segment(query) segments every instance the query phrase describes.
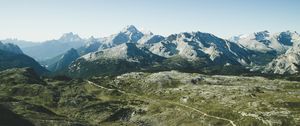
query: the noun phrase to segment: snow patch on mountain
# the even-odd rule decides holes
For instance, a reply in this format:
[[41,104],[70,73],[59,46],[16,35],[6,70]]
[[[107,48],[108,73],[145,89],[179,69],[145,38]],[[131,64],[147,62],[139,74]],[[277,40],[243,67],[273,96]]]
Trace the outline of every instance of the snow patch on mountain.
[[[130,62],[139,62],[140,59],[144,59],[151,60],[152,57],[159,57],[148,50],[145,48],[141,46],[137,46],[137,44],[133,43],[126,43],[110,48],[106,49],[91,53],[87,54],[81,57],[88,61],[94,61],[100,59],[122,59],[126,60]],[[148,58],[150,59],[147,59]]]
[[148,34],[144,34],[144,36],[136,43],[143,44],[152,44],[157,43],[165,39],[164,38],[164,37],[159,35],[155,35],[152,33]]
[[293,45],[291,48],[286,51],[286,53],[281,55],[275,59],[267,65],[264,72],[266,72],[278,74],[294,74],[299,72],[300,60],[300,35],[294,35],[291,37],[292,43],[293,41]]
[[262,32],[258,32],[251,34],[246,34],[232,37],[230,40],[240,44],[249,49],[252,50],[265,53],[266,52],[272,51],[276,51],[278,54],[282,54],[283,53],[289,48],[292,46],[293,41],[291,38],[296,35],[298,34],[295,32],[288,31],[284,32],[271,34],[269,31],[260,31]]
[[186,33],[174,34],[169,36],[164,40],[158,43],[155,43],[149,50],[158,55],[165,57],[171,57],[177,55],[178,55],[192,61],[197,60],[204,57],[208,57],[211,61],[222,62],[227,62],[224,60],[226,60],[232,64],[237,64],[241,61],[246,61],[242,63],[239,64],[243,64],[248,61],[247,56],[249,55],[247,51],[240,45],[217,37],[213,35],[208,33],[196,32],[189,33],[185,32]]

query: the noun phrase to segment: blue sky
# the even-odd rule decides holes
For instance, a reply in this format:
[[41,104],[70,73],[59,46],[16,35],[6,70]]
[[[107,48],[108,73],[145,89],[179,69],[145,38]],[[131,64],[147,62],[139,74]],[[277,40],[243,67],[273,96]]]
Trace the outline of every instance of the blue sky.
[[27,40],[40,41],[57,38],[62,34],[68,32],[73,32],[78,34],[83,37],[88,37],[92,35],[97,37],[101,37],[116,33],[127,25],[134,25],[141,29],[148,30],[156,34],[167,35],[187,31],[199,31],[212,33],[222,37],[226,37],[237,34],[250,33],[263,30],[268,30],[272,32],[278,32],[288,30],[296,31],[300,32],[300,0],[0,0],[0,39],[9,38],[15,38]]

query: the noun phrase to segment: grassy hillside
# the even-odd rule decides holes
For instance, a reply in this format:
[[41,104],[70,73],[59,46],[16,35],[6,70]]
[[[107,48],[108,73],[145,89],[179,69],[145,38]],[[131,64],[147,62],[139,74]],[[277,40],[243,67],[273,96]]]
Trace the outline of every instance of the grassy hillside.
[[[173,71],[150,73],[138,72],[125,74],[113,77],[104,76],[98,77],[93,77],[87,80],[58,77],[41,79],[28,70],[20,69],[8,70],[0,73],[1,78],[5,80],[0,82],[0,110],[10,114],[12,118],[18,122],[23,122],[29,125],[86,125],[144,125],[148,126],[165,125],[213,125],[217,126],[222,125],[230,125],[257,126],[274,125],[291,126],[300,124],[300,101],[299,96],[300,86],[298,82],[274,79],[276,80],[271,80],[261,77],[218,76],[214,76],[191,73],[184,73]],[[27,81],[29,78],[35,78],[34,81]],[[10,124],[11,119],[7,119]],[[14,77],[14,80],[8,79]]]

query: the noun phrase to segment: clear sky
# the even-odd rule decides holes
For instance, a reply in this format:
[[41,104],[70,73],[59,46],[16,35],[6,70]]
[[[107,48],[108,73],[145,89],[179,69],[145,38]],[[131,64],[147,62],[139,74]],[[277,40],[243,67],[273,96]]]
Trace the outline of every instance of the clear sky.
[[62,34],[68,32],[73,32],[78,34],[83,37],[95,36],[96,37],[103,37],[117,32],[127,25],[134,25],[138,28],[151,31],[156,34],[167,35],[187,31],[199,31],[212,33],[221,37],[226,37],[237,34],[250,33],[263,30],[268,30],[272,32],[276,32],[288,30],[296,31],[300,32],[300,0],[0,0],[0,39],[11,38],[16,38],[25,40],[40,41],[57,38]]

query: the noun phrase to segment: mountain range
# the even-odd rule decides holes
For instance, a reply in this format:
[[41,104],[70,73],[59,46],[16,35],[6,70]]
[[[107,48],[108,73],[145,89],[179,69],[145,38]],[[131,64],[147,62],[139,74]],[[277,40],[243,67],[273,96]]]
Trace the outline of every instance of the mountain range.
[[[219,74],[232,72],[225,72],[231,69],[233,74],[237,71],[246,73],[251,72],[269,74],[297,74],[300,63],[299,52],[300,35],[296,32],[288,31],[277,33],[271,33],[268,31],[263,31],[254,33],[235,36],[228,39],[221,38],[209,33],[198,32],[184,32],[170,35],[165,37],[160,35],[156,35],[150,32],[145,32],[139,31],[134,25],[129,25],[122,29],[120,32],[104,38],[97,38],[91,37],[87,39],[80,38],[77,34],[71,33],[66,33],[60,39],[46,41],[35,45],[27,46],[22,46],[24,53],[34,58],[50,71],[76,76],[85,76],[108,75],[119,74],[134,71],[148,71],[177,70],[190,71],[202,73],[214,73]],[[21,49],[13,49],[17,52],[22,53]]]
[[[87,39],[81,38],[77,35],[72,33],[64,34],[61,38],[36,44],[28,42],[24,45],[19,46],[5,41],[0,43],[0,126],[21,126],[46,125],[66,126],[131,125],[143,126],[170,125],[211,125],[215,126],[224,125],[241,126],[245,125],[254,126],[276,125],[281,126],[295,126],[300,124],[299,98],[300,38],[299,33],[289,31],[278,33],[272,33],[265,31],[244,35],[239,35],[226,40],[209,33],[199,32],[185,32],[173,34],[166,36],[156,35],[150,32],[143,32],[131,25],[126,27],[119,32],[110,36],[102,38],[91,37]],[[14,39],[16,43],[23,41]],[[24,51],[30,48],[34,49]]]

